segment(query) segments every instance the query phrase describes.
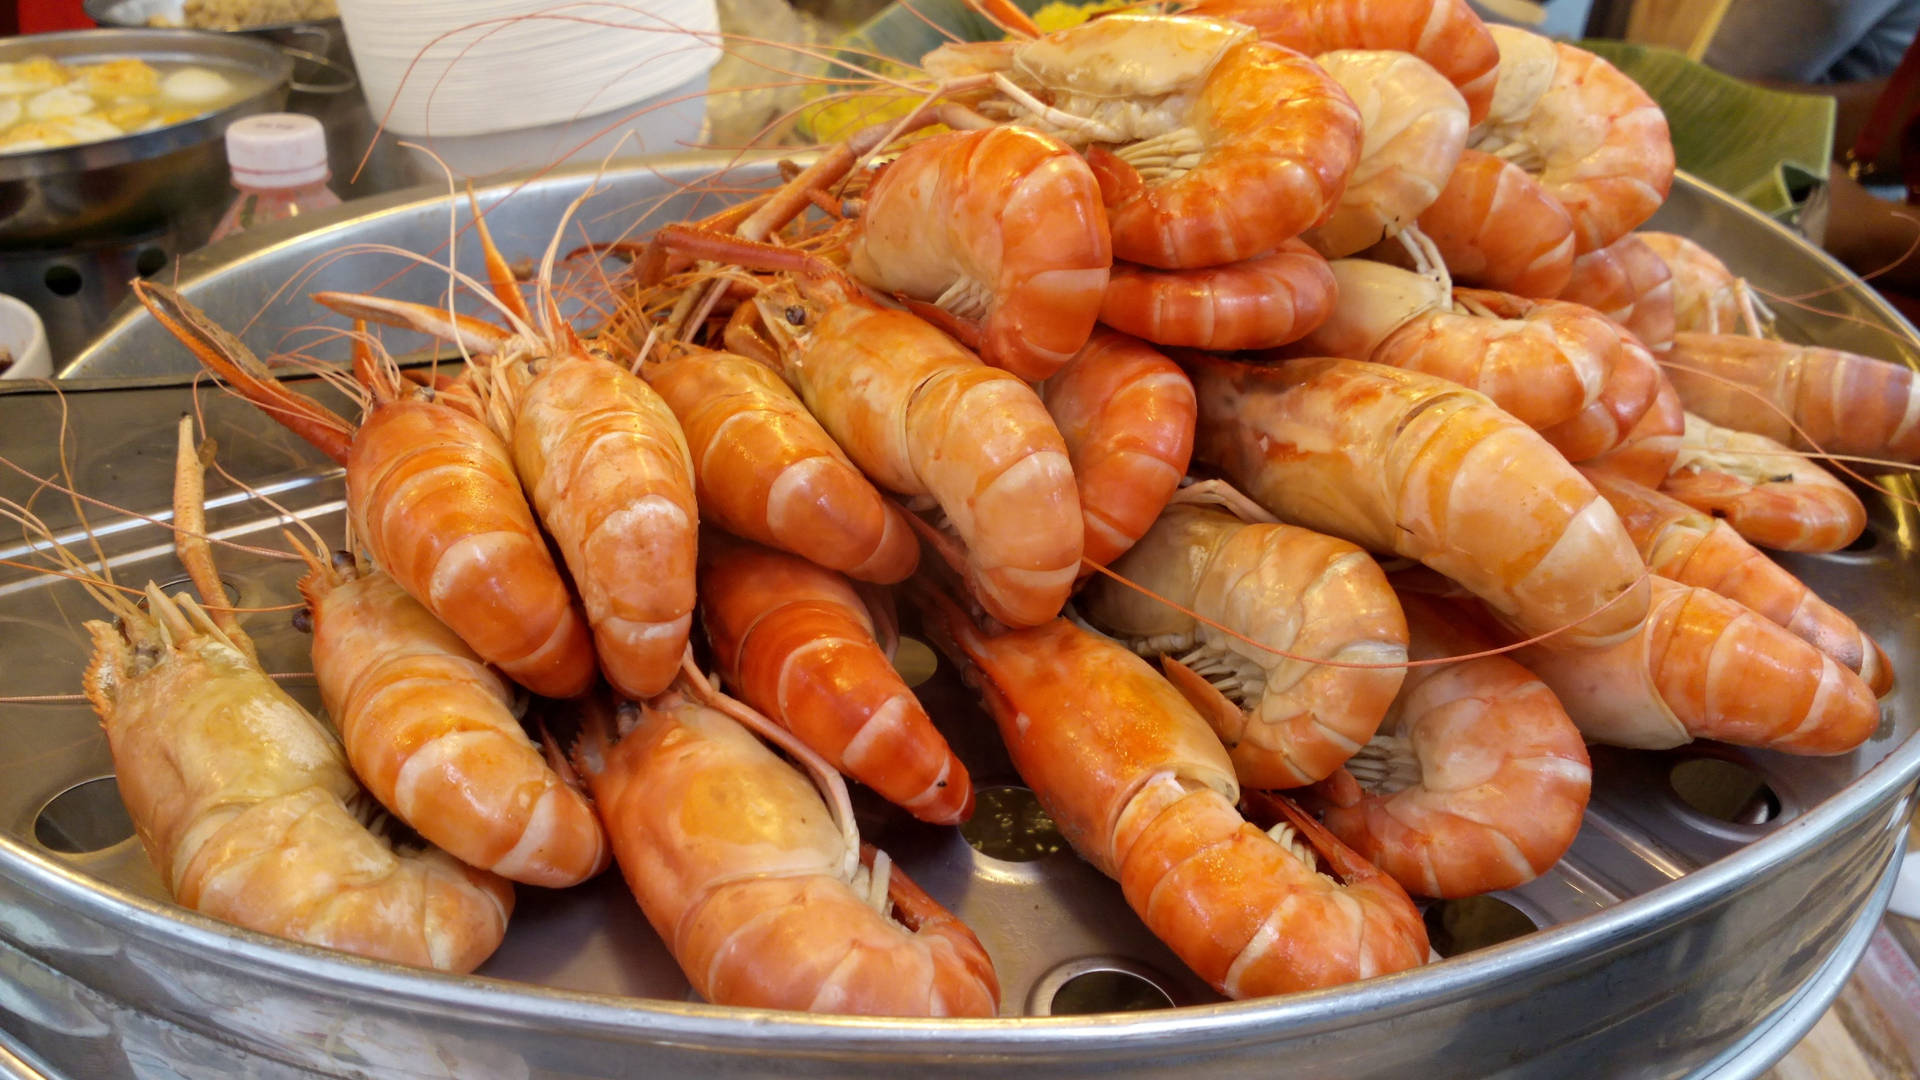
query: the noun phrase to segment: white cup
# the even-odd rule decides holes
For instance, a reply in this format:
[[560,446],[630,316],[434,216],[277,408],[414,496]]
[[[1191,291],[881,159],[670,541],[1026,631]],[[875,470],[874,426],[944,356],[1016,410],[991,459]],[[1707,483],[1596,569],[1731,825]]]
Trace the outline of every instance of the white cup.
[[13,363],[0,373],[0,379],[50,378],[53,373],[49,346],[42,322],[37,313],[23,301],[10,295],[0,294],[0,345],[4,345],[13,357]]

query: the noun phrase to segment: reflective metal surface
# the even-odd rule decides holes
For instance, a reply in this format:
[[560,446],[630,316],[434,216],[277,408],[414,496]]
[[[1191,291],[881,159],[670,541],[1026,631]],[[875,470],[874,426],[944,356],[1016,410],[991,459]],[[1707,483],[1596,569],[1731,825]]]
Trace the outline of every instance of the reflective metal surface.
[[[46,1060],[84,1076],[140,1075],[191,1061],[194,1077],[325,1075],[596,1077],[640,1074],[721,1076],[970,1075],[1010,1065],[1057,1076],[1156,1074],[1455,1077],[1592,1075],[1599,1061],[1609,1077],[1752,1076],[1792,1041],[1775,1036],[1826,1005],[1886,902],[1888,866],[1904,835],[1920,758],[1915,588],[1920,571],[1912,513],[1880,502],[1861,550],[1785,561],[1881,640],[1901,675],[1875,739],[1843,758],[1809,759],[1702,744],[1664,753],[1595,750],[1595,793],[1570,855],[1548,876],[1498,896],[1538,930],[1418,970],[1329,991],[1254,1002],[1220,1003],[1141,930],[1112,884],[1050,842],[972,697],[943,665],[918,691],[998,810],[975,842],[866,804],[864,830],[977,930],[1001,969],[1005,1016],[993,1021],[881,1021],[719,1009],[697,1003],[614,875],[563,894],[524,889],[505,947],[473,978],[424,975],[239,932],[171,906],[133,839],[70,852],[113,835],[102,786],[75,787],[112,771],[96,721],[81,703],[0,705],[0,1026]],[[297,292],[348,286],[431,300],[446,280],[378,256],[337,261],[270,299],[314,255],[370,238],[430,252],[446,241],[446,200],[406,195],[336,214],[315,234],[258,236],[184,267],[186,293],[266,351],[320,316]],[[71,464],[83,490],[140,512],[164,516],[174,417],[193,403],[185,380],[71,383]],[[340,475],[249,407],[204,387],[198,396],[227,467],[329,536],[339,534]],[[0,569],[0,638],[8,694],[71,694],[83,659],[76,622],[94,612],[72,583]],[[1836,266],[1745,208],[1681,180],[1657,225],[1696,236],[1773,294],[1804,294],[1844,279]],[[509,257],[540,251],[560,210],[588,181],[577,172],[481,193]],[[1881,331],[1788,310],[1788,334],[1911,358],[1920,341],[1867,291],[1853,286],[1820,301]],[[620,233],[645,201],[707,172],[712,158],[616,173],[577,218],[598,239]],[[185,353],[143,318],[123,320],[69,374],[190,369]],[[161,529],[98,509],[88,515],[120,577],[169,581],[180,576]],[[60,402],[42,390],[0,395],[8,455],[42,474],[54,468]],[[223,574],[248,607],[286,602],[296,571],[286,563],[223,552]],[[209,521],[224,536],[272,546],[281,520],[261,499],[230,491],[217,496]],[[306,671],[305,640],[281,612],[250,617],[270,670]],[[1473,910],[1429,912],[1461,948],[1500,933]],[[1178,1008],[1084,1016],[1067,1010],[1149,1004],[1161,993]],[[45,493],[36,504],[74,541],[72,510]],[[694,206],[683,196],[655,220],[684,216]],[[25,481],[5,479],[0,494],[25,493]],[[461,265],[479,266],[463,237]]]
[[0,154],[0,246],[49,248],[102,239],[164,225],[177,216],[211,213],[208,229],[227,200],[226,165],[220,138],[233,119],[279,108],[285,100],[292,62],[272,45],[239,36],[171,31],[100,29],[0,39],[0,61],[15,61],[30,55],[47,55],[68,64],[131,56],[152,62],[190,62],[234,72],[262,82],[260,90],[242,101],[189,121],[117,138],[23,153]]
[[[333,18],[265,23],[238,29],[203,31],[246,35],[282,46],[296,64],[290,85],[295,93],[324,94],[348,93],[359,87],[342,23],[338,16]],[[195,30],[185,26],[152,27],[149,20],[158,17],[181,20],[184,7],[184,0],[84,0],[82,7],[87,16],[103,27]]]

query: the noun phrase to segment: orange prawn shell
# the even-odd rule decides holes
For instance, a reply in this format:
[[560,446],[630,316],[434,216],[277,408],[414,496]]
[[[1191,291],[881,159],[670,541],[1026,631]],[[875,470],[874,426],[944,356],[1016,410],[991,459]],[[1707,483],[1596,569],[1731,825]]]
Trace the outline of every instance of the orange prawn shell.
[[574,755],[607,825],[619,866],[646,918],[667,945],[696,991],[711,1002],[755,1007],[887,1015],[994,1015],[998,1001],[998,983],[976,938],[950,917],[934,934],[910,934],[887,921],[838,878],[845,843],[809,782],[730,719],[682,699],[670,696],[640,707],[640,723],[612,745],[594,720]]
[[1433,66],[1459,90],[1469,106],[1470,121],[1477,123],[1488,111],[1496,82],[1500,54],[1484,23],[1465,0],[1239,0],[1201,0],[1189,13],[1225,19],[1254,27],[1262,39],[1311,56],[1337,49],[1393,50],[1412,53]]
[[1431,376],[1358,361],[1303,358],[1275,366],[1246,365],[1195,354],[1180,354],[1198,391],[1201,415],[1195,456],[1221,468],[1244,492],[1288,520],[1368,547],[1417,558],[1460,582],[1529,633],[1562,631],[1562,640],[1618,641],[1646,616],[1644,567],[1612,510],[1580,475],[1534,433],[1479,394]]
[[959,280],[975,281],[989,297],[981,321],[980,359],[1033,382],[1050,377],[1085,344],[1097,317],[1112,261],[1112,246],[1099,184],[1083,158],[1058,139],[1024,127],[1000,126],[980,131],[954,131],[913,144],[885,169],[871,187],[849,252],[851,272],[865,282],[927,301],[936,300]]
[[1136,913],[1197,974],[1230,997],[1251,997],[1326,986],[1418,965],[1426,960],[1426,936],[1416,911],[1398,886],[1379,875],[1344,887],[1308,869],[1234,809],[1239,790],[1224,752],[1201,718],[1170,684],[1121,646],[1061,620],[984,639],[948,610],[943,628],[978,670],[983,695],[1020,773],[1078,853],[1117,882]]
[[1771,560],[1725,523],[1631,479],[1583,467],[1595,487],[1613,504],[1651,570],[1685,585],[1704,587],[1742,604],[1788,630],[1861,676],[1877,696],[1892,687],[1893,670],[1883,651],[1851,618],[1828,604],[1792,574]]
[[1574,261],[1573,222],[1563,207],[1520,167],[1493,155],[1467,149],[1436,200],[1418,216],[1418,226],[1435,243],[1456,283],[1504,291],[1531,298],[1558,297],[1572,276]]
[[[481,655],[536,692],[561,698],[582,693],[593,680],[596,658],[589,629],[553,560],[522,490],[506,447],[479,419],[446,405],[411,397],[378,404],[364,419],[352,443],[346,470],[349,508],[356,530],[383,569]],[[456,483],[442,482],[448,473],[462,478]]]
[[1321,325],[1335,307],[1335,281],[1327,260],[1300,239],[1288,239],[1271,253],[1224,265],[1169,271],[1124,262],[1115,264],[1100,307],[1100,321],[1116,329],[1157,344],[1225,351],[1272,348],[1293,342]]
[[1041,396],[1066,445],[1079,490],[1084,526],[1083,558],[1101,566],[1110,562],[1146,532],[1178,487],[1190,464],[1197,410],[1191,381],[1176,363],[1144,344],[1115,331],[1100,329],[1068,366],[1040,387]]
[[1920,461],[1920,412],[1913,372],[1905,366],[1847,352],[1738,335],[1677,333],[1666,369],[1687,410],[1721,426],[1757,433],[1799,450]]
[[588,612],[603,672],[619,691],[634,698],[663,691],[677,672],[692,622],[698,513],[690,453],[676,418],[659,395],[626,369],[576,352],[547,358],[520,392],[511,440],[515,463],[543,520],[563,554]]
[[[986,638],[971,636],[963,646],[979,673],[985,695],[1015,765],[1074,849],[1106,875],[1120,879],[1130,837],[1120,836],[1121,813],[1152,778],[1172,772],[1218,791],[1232,803],[1240,791],[1226,750],[1180,693],[1138,657],[1061,619],[1047,624]],[[1047,709],[1023,709],[1023,700],[1049,701]],[[1183,724],[1164,721],[1162,716],[1184,718]]]
[[[145,671],[122,630],[97,620],[86,625],[94,650],[84,678],[87,696],[102,720],[123,799],[146,851],[177,902],[207,915],[255,930],[393,962],[463,973],[478,967],[502,941],[515,896],[511,884],[432,849],[402,860],[348,811],[347,804],[362,797],[341,750],[313,718],[236,650],[207,636],[177,637]],[[200,828],[211,814],[222,818],[211,834]]]
[[690,348],[644,367],[643,376],[668,404],[681,424],[694,463],[698,507],[714,521],[740,536],[797,553],[822,565],[865,580],[889,583],[904,579],[917,565],[919,550],[902,512],[878,493],[774,371],[762,363],[730,353]]
[[1080,567],[1084,534],[1079,499],[1065,443],[1035,391],[1014,375],[988,366],[944,335],[908,313],[882,308],[827,281],[800,283],[812,292],[763,294],[763,303],[782,304],[787,296],[807,297],[807,332],[781,353],[782,372],[847,455],[878,485],[904,495],[933,495],[966,544],[970,585],[995,618],[1012,625],[1034,625],[1052,618],[1066,601]]
[[386,806],[428,840],[469,863],[526,883],[555,887],[575,884],[605,869],[609,856],[605,834],[585,799],[552,771],[511,713],[512,694],[471,649],[382,573],[342,582],[317,568],[299,583],[313,619],[313,662],[323,699],[357,775]]
[[1578,255],[1572,263],[1571,273],[1558,298],[1593,308],[1627,328],[1650,350],[1663,351],[1669,348],[1676,334],[1675,292],[1672,273],[1665,262],[1636,234],[1627,234],[1610,246]]
[[702,620],[722,674],[743,699],[784,726],[838,768],[924,820],[953,825],[971,816],[974,799],[969,774],[879,647],[866,606],[843,577],[796,557],[710,537],[702,554],[700,589]]
[[[1420,785],[1328,806],[1323,819],[1328,828],[1415,894],[1445,898],[1474,895],[1527,882],[1553,866],[1566,852],[1580,829],[1591,788],[1590,759],[1579,731],[1554,694],[1532,673],[1507,656],[1488,657],[1413,668],[1382,730],[1411,742],[1423,774]],[[1412,656],[1428,661],[1487,649],[1495,644],[1472,629],[1467,614],[1434,597],[1404,593],[1399,596],[1412,633]]]
[[1112,152],[1098,149],[1088,155],[1107,202],[1115,258],[1166,268],[1187,268],[1235,262],[1260,255],[1332,216],[1359,155],[1361,140],[1359,112],[1342,87],[1304,55],[1259,41],[1244,41],[1227,48],[1201,86],[1190,119],[1207,143],[1194,168],[1175,178],[1150,183]]

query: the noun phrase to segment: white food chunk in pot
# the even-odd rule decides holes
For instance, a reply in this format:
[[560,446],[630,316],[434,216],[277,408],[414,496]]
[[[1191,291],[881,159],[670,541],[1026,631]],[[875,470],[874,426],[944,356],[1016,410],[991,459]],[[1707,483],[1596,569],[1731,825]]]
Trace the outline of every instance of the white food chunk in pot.
[[225,77],[208,69],[197,67],[189,67],[174,72],[165,77],[161,85],[161,93],[163,97],[184,103],[201,104],[212,102],[229,93],[231,84]]
[[50,119],[79,116],[95,110],[96,104],[92,96],[82,91],[64,87],[60,87],[39,93],[27,100],[26,114],[33,119]]

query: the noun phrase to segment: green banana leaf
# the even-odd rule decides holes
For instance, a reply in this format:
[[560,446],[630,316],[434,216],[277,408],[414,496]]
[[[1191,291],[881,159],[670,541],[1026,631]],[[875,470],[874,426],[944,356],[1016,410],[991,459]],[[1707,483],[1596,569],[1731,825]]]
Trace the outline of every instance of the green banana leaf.
[[1778,218],[1796,210],[1796,193],[1825,180],[1834,142],[1835,102],[1831,97],[1774,91],[1724,75],[1673,50],[1614,41],[1588,40],[1578,43],[1610,61],[1646,89],[1667,115],[1678,166]]

